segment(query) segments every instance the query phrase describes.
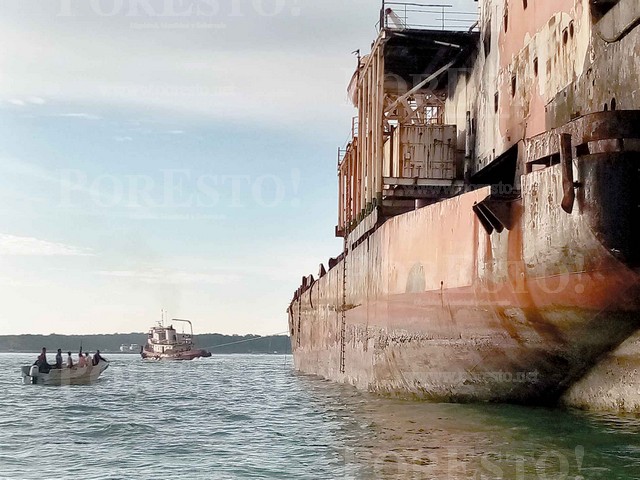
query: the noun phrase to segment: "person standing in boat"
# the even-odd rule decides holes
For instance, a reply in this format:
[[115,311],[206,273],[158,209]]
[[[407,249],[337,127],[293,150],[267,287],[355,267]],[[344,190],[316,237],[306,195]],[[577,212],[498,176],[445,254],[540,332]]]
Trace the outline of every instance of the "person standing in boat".
[[62,369],[63,364],[62,351],[60,348],[57,351],[56,357],[56,361],[55,368],[58,369]]
[[107,362],[107,360],[103,357],[100,355],[100,351],[98,350],[97,350],[93,357],[93,363],[92,363],[94,366],[99,364],[98,363],[101,361]]
[[77,366],[79,368],[85,367],[87,364],[84,356],[80,351]]
[[74,367],[74,365],[71,352],[72,351],[68,351],[67,364],[67,368],[69,368],[70,369]]
[[46,357],[46,349],[44,346],[41,351],[41,353],[34,364],[38,366],[39,372],[44,373],[48,373],[51,369],[51,365],[48,364]]

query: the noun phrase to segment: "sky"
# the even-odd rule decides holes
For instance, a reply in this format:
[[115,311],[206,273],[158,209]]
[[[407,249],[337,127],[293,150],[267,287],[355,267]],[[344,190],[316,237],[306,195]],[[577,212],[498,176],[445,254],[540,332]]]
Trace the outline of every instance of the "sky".
[[[3,0],[0,4],[0,334],[42,333],[82,334],[146,331],[166,309],[168,317],[192,319],[196,333],[273,334],[287,332],[286,308],[301,279],[341,252],[342,243],[333,237],[337,217],[336,150],[346,142],[354,110],[347,100],[346,87],[355,67],[354,49],[367,51],[375,37],[380,0]],[[470,9],[478,4],[470,0],[455,0],[454,7]]]

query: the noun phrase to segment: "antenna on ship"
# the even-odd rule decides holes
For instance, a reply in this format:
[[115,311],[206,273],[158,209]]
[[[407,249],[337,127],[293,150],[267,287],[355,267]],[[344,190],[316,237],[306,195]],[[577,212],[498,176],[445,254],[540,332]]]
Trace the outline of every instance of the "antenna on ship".
[[360,49],[358,49],[354,51],[351,53],[357,56],[357,64],[356,73],[358,80],[360,76],[361,62],[361,53]]

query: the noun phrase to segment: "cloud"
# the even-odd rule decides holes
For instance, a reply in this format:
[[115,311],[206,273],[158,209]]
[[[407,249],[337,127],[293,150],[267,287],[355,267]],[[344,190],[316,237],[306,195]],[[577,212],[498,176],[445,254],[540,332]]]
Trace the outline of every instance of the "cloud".
[[172,135],[181,135],[185,133],[185,131],[183,130],[171,130],[166,133],[168,133]]
[[129,136],[115,136],[114,139],[117,142],[129,142],[133,141],[133,138]]
[[51,242],[30,237],[24,237],[7,234],[0,234],[0,256],[92,256],[90,250],[76,247],[60,243]]
[[19,98],[12,98],[5,101],[12,105],[22,107],[29,105],[36,105],[40,106],[46,104],[46,100],[40,97],[36,96],[31,96],[25,99]]
[[[228,120],[257,121],[275,120],[299,126],[299,120],[313,110],[319,118],[340,118],[336,107],[347,104],[344,92],[355,65],[349,51],[356,42],[349,40],[339,44],[332,34],[350,30],[321,19],[328,15],[310,3],[300,16],[282,15],[275,17],[264,16],[253,10],[240,17],[220,18],[233,24],[229,31],[217,32],[195,28],[181,29],[180,36],[170,30],[142,31],[131,28],[132,17],[107,17],[85,12],[79,21],[58,18],[56,13],[34,2],[14,3],[0,20],[5,45],[12,46],[5,55],[0,54],[0,71],[11,73],[0,78],[0,94],[13,98],[37,96],[59,103],[135,109],[158,109]],[[320,50],[316,39],[310,44],[307,27],[312,24],[331,31],[317,35],[324,40]],[[194,22],[203,22],[203,18],[194,18]],[[375,7],[371,18],[377,18]],[[183,19],[172,19],[182,25]],[[31,18],[23,12],[34,13]]]
[[[44,2],[36,0],[7,0],[1,3],[0,27],[5,47],[0,55],[0,94],[10,99],[37,95],[55,102],[105,108],[156,110],[262,125],[275,121],[288,128],[305,128],[312,121],[332,126],[339,122],[348,123],[348,112],[352,112],[345,91],[355,67],[355,57],[349,53],[358,48],[366,50],[374,38],[380,5],[378,0],[359,0],[348,2],[337,0],[316,1],[312,0],[216,2],[221,8],[206,8],[211,2],[190,2],[179,9],[172,1],[150,0],[143,2]],[[477,11],[477,4],[468,0],[452,0],[455,11]],[[156,29],[138,29],[131,24],[157,23],[163,27]],[[199,26],[225,23],[229,27],[219,31]],[[101,3],[114,6],[113,15],[106,15],[100,7]],[[170,12],[174,10],[196,12],[185,16]]]
[[0,276],[0,286],[4,287],[25,288],[41,287],[45,287],[49,284],[43,280],[37,279],[30,279],[26,280],[22,278],[16,278],[16,276]]
[[55,117],[71,118],[75,118],[91,120],[99,120],[103,117],[93,114],[85,113],[65,113],[61,114],[57,114],[51,115]]
[[210,284],[223,285],[238,281],[241,277],[235,274],[191,272],[159,269],[143,270],[99,271],[98,274],[102,276],[137,280],[143,283],[152,284],[178,285],[195,284]]

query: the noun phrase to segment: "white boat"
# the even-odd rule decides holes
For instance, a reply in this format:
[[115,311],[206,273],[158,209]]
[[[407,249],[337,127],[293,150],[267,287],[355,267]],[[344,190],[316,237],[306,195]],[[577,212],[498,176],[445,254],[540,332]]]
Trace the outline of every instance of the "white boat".
[[190,328],[190,334],[178,333],[172,324],[165,328],[163,321],[158,322],[158,325],[150,329],[148,336],[147,344],[140,349],[141,358],[148,360],[191,360],[202,357],[211,357],[211,353],[203,349],[196,348],[193,339],[193,328],[190,320],[173,319],[173,322],[182,322],[188,324]]
[[21,369],[23,384],[62,385],[72,385],[89,384],[95,382],[99,377],[109,366],[109,362],[100,359],[99,364],[80,367],[75,366],[71,368],[51,369],[48,373],[40,372],[37,365],[22,366]]
[[132,343],[134,344],[122,344],[119,348],[120,352],[123,353],[138,353],[140,348],[139,344]]

